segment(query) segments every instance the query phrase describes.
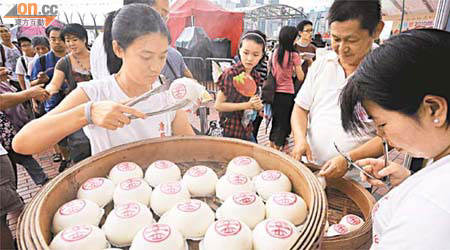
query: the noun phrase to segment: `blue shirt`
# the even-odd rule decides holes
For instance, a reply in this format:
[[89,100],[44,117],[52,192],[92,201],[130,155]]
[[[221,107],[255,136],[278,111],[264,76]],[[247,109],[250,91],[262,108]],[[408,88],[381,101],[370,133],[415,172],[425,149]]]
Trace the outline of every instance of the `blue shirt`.
[[[56,64],[60,58],[55,55],[53,51],[49,51],[45,56],[45,65],[41,65],[40,57],[36,60],[33,66],[31,74],[31,81],[36,80],[39,73],[40,72],[45,72],[51,81],[52,78],[54,73],[54,69]],[[62,90],[66,88],[63,84],[61,91],[56,94],[51,96],[49,100],[45,101],[44,106],[45,111],[48,112],[58,105],[61,101],[63,99],[63,95]]]

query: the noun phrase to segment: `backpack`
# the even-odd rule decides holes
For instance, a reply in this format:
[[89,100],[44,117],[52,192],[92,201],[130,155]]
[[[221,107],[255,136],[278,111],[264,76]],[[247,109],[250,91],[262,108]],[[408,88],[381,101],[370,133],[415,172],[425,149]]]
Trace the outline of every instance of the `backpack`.
[[[90,156],[91,156],[91,149],[90,142],[88,138],[83,131],[83,129],[81,129],[68,136],[68,145],[70,153],[71,159],[76,163]],[[68,94],[78,86],[73,79],[72,71],[72,67],[68,54],[61,59],[65,61],[67,66],[64,73],[68,83],[68,86],[64,92],[65,97]]]

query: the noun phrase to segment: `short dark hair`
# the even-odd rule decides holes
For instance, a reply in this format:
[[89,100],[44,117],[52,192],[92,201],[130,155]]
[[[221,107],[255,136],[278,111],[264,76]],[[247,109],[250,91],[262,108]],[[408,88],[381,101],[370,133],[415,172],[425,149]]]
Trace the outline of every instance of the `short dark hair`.
[[150,4],[148,5],[153,6],[155,4],[156,0],[124,0],[123,3],[124,7],[125,5],[134,4],[139,4],[137,3],[146,4]]
[[302,32],[304,28],[304,26],[309,25],[313,26],[312,25],[314,24],[310,21],[308,20],[305,20],[301,21],[299,24],[298,22],[297,29],[300,32]]
[[0,23],[0,28],[7,28],[8,30],[9,32],[10,30],[10,29],[7,25],[1,24]]
[[72,35],[79,39],[84,40],[85,40],[85,44],[87,48],[88,46],[88,37],[86,29],[81,25],[77,23],[73,23],[65,25],[60,34],[60,36],[61,40],[65,41],[65,36],[70,35]]
[[376,28],[378,24],[381,20],[381,7],[380,0],[335,0],[332,5],[329,11],[328,15],[329,25],[336,21],[342,22],[352,20],[359,20],[362,29],[368,30],[370,35],[374,33]]
[[24,42],[28,42],[32,43],[32,42],[28,37],[24,36],[21,36],[23,37],[19,37],[17,40],[19,45],[19,47],[21,47],[21,43]]
[[61,28],[56,26],[48,26],[45,30],[46,35],[49,39],[50,33],[52,31],[61,31]]
[[47,37],[43,36],[34,36],[32,39],[32,43],[33,47],[35,47],[39,45],[41,45],[45,46],[50,49],[50,45],[48,40]]
[[[386,110],[394,111],[415,118],[426,94],[443,97],[450,106],[450,84],[446,81],[448,73],[448,66],[445,62],[450,58],[450,33],[445,31],[433,29],[423,29],[421,30],[411,30],[392,37],[384,42],[380,47],[370,53],[359,66],[356,72],[349,80],[340,97],[340,102],[342,123],[345,130],[354,134],[360,134],[367,130],[355,107],[367,101],[373,102]],[[447,114],[447,122],[450,126],[450,107]]]

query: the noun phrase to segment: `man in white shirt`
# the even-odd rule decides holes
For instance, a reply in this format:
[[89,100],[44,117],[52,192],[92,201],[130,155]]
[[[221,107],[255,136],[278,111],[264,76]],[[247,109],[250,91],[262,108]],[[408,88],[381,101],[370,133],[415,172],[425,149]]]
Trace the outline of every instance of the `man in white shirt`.
[[340,178],[347,172],[348,165],[344,157],[340,156],[334,147],[333,142],[337,144],[342,151],[347,152],[351,159],[355,160],[382,155],[383,150],[381,139],[377,137],[373,138],[368,137],[362,138],[345,133],[342,127],[339,103],[339,96],[348,79],[371,49],[373,41],[377,39],[383,28],[384,24],[381,19],[381,8],[379,0],[357,1],[335,0],[329,12],[329,19],[333,52],[316,60],[311,67],[303,85],[296,98],[294,108],[291,119],[291,123],[295,145],[292,151],[292,156],[299,161],[303,155],[307,157],[307,161],[323,167],[320,174],[328,178]]
[[9,83],[20,92],[21,88],[18,81],[18,78],[15,72],[17,62],[19,58],[22,54],[21,50],[12,42],[11,37],[11,33],[9,29],[6,25],[0,24],[0,36],[1,40],[0,49],[0,66],[8,69],[10,76]]
[[30,39],[26,37],[20,37],[18,40],[19,46],[22,50],[23,54],[24,55],[19,58],[15,69],[18,79],[20,85],[23,90],[30,88],[30,76],[29,71],[30,73],[29,67],[30,63],[36,58],[36,53],[34,49],[33,48],[32,43]]

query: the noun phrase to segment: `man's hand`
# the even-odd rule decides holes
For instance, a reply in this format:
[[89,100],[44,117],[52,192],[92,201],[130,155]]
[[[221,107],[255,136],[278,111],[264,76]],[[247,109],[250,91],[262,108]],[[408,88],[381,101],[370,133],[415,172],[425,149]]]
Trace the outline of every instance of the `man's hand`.
[[324,164],[322,169],[319,173],[319,175],[323,176],[330,179],[339,178],[343,177],[346,173],[348,168],[348,164],[344,157],[339,155],[328,161]]
[[306,140],[305,138],[302,142],[298,143],[295,144],[291,152],[291,156],[295,159],[297,160],[301,160],[301,158],[304,154],[307,158],[307,162],[312,162],[313,161],[312,156],[312,152],[309,145]]
[[44,85],[42,84],[40,85],[35,86],[28,88],[30,89],[25,90],[26,94],[29,99],[34,98],[40,101],[43,101],[48,99],[49,98],[49,94],[43,87]]

